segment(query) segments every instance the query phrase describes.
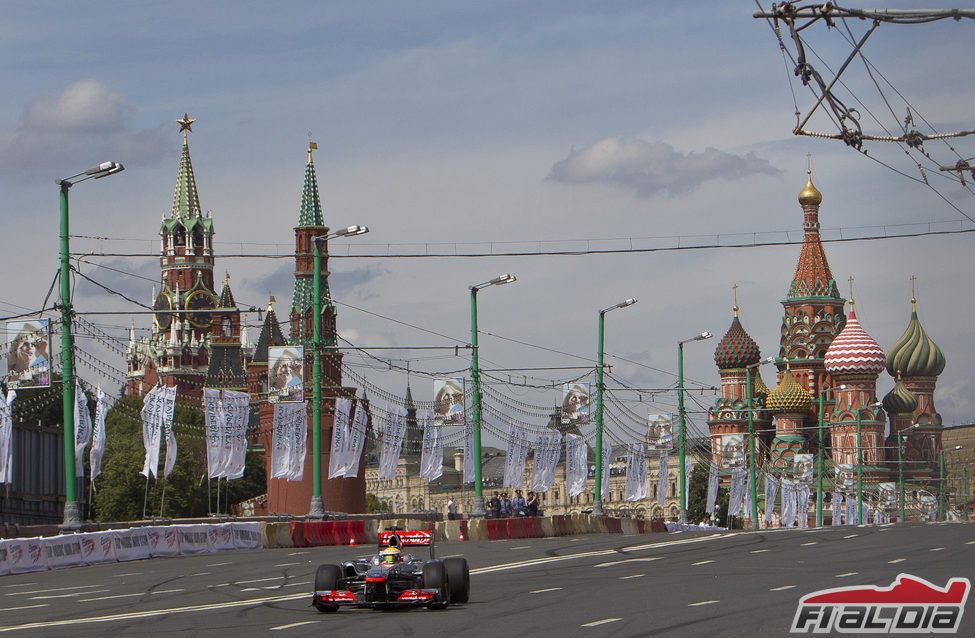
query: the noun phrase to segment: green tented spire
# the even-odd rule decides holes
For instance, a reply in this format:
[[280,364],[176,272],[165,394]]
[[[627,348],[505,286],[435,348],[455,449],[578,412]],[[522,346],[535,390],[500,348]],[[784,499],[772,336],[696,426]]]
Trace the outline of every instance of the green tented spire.
[[312,150],[317,149],[317,145],[313,142],[309,144],[307,165],[305,171],[301,206],[298,227],[324,226],[322,210],[316,173],[312,157]]
[[189,156],[187,133],[192,131],[191,126],[195,119],[188,118],[188,114],[184,114],[184,118],[176,121],[181,125],[181,131],[184,137],[177,181],[174,194],[172,213],[171,217],[185,220],[202,215],[192,164]]

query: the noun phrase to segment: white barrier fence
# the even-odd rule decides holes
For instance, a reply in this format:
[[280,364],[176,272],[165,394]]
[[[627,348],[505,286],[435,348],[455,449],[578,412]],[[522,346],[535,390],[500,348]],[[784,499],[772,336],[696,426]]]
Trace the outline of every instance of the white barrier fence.
[[232,522],[220,524],[179,525],[135,528],[22,539],[0,539],[0,575],[32,572],[167,556],[173,556],[246,549],[263,549],[260,522]]

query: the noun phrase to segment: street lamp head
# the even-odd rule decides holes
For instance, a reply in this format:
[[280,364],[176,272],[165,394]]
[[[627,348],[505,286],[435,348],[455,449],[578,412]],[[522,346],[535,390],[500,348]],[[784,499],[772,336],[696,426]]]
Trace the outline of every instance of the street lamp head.
[[100,179],[107,176],[115,174],[124,170],[124,166],[120,163],[114,162],[104,162],[85,171],[85,175],[96,179]]
[[369,232],[369,228],[366,226],[354,225],[337,231],[334,233],[335,237],[354,236],[365,234]]
[[713,336],[710,332],[705,331],[689,339],[683,340],[678,343],[681,344],[693,341],[699,341],[709,339]]
[[950,449],[957,451],[958,450],[964,449],[962,445],[957,445]]
[[621,308],[630,306],[638,302],[636,298],[629,298],[617,305],[617,307]]
[[762,359],[754,363],[746,365],[746,369],[753,369],[763,365],[769,364],[775,362],[775,358],[770,356]]
[[501,285],[515,282],[517,280],[516,277],[510,274],[504,273],[493,279],[489,281],[487,285]]

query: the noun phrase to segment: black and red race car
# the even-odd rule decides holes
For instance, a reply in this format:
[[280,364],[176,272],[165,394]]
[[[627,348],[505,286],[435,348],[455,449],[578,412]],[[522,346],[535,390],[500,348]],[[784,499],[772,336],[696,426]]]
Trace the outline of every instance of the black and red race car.
[[[430,531],[405,531],[398,528],[386,528],[378,537],[379,553],[370,558],[347,561],[341,565],[325,564],[319,566],[316,573],[313,605],[322,613],[335,612],[342,606],[380,608],[425,606],[429,609],[444,609],[450,604],[463,604],[469,601],[470,579],[469,568],[466,558],[452,557],[437,561],[435,554],[434,533]],[[424,561],[404,552],[403,548],[427,545],[430,549],[430,560]]]

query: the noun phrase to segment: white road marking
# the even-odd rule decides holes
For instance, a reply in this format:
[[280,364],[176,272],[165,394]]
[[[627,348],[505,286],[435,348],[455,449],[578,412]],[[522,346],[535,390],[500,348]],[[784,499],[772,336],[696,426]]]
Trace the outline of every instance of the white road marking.
[[640,574],[635,574],[633,575],[620,577],[621,580],[632,579],[643,577],[646,575],[642,573]]
[[851,534],[843,537],[844,539],[848,539],[853,538],[858,536],[858,534]]
[[838,578],[843,578],[854,575],[858,574],[858,572],[847,572],[849,573],[838,574],[834,576]]
[[898,563],[903,562],[907,559],[903,558],[899,558],[897,559],[896,559],[888,561],[889,564],[896,564]]
[[609,618],[601,620],[592,622],[580,625],[583,627],[593,627],[605,624],[619,621],[622,618]]
[[234,563],[231,561],[227,561],[229,562],[224,562],[212,564],[208,564],[207,567],[212,567],[230,565]]
[[154,595],[158,594],[173,593],[182,592],[186,590],[180,588],[180,589],[158,590],[157,590],[150,592],[150,593]]
[[321,621],[305,621],[274,627],[272,627],[268,630],[274,631],[283,630],[295,627],[311,624],[316,624]]
[[777,588],[772,588],[768,591],[782,591],[794,588],[797,586],[795,585],[786,585],[785,586],[775,587]]
[[626,559],[624,560],[601,563],[594,566],[596,568],[613,566],[635,562],[650,562],[663,559],[665,557],[659,556],[655,557],[649,557]]
[[700,561],[692,564],[692,566],[696,566],[708,564],[714,562],[714,560],[703,560],[705,561]]
[[761,549],[757,550],[753,550],[749,553],[761,553],[771,551],[768,549]]
[[26,583],[21,583],[6,585],[1,586],[4,588],[22,587],[38,585],[37,584],[36,582],[30,582]]
[[302,582],[289,583],[284,585],[283,586],[283,587],[304,586],[313,584],[310,582],[312,581],[304,581]]
[[79,599],[78,602],[80,603],[98,601],[111,599],[115,599],[129,597],[142,596],[145,594],[142,592],[135,593],[116,595],[96,597],[95,598]]
[[234,584],[250,584],[258,582],[264,582],[272,580],[278,580],[284,578],[284,576],[276,576],[272,577],[257,579],[237,581],[234,581]]
[[815,541],[813,542],[809,542],[801,544],[801,546],[809,546],[818,544],[819,543]]
[[64,598],[74,597],[82,595],[86,595],[111,591],[110,589],[103,589],[99,590],[92,590],[81,592],[75,592],[67,594],[48,595],[38,596],[32,596],[29,600],[45,599]]
[[277,564],[273,566],[275,567],[296,566],[302,564],[299,562],[291,562],[289,563]]
[[143,572],[132,572],[130,573],[126,573],[115,575],[112,576],[118,578],[129,576],[139,575],[143,575]]
[[197,573],[191,574],[191,576],[199,576],[208,575],[211,573],[209,572],[201,572]]
[[700,606],[714,604],[721,602],[717,600],[709,600],[707,601],[703,601],[689,604],[687,605],[692,607],[696,606]]
[[287,556],[293,556],[302,555],[310,553],[309,551],[300,551],[296,552],[288,553]]
[[520,547],[516,547],[508,548],[511,550],[517,550],[528,549],[532,547],[530,546],[518,546]]
[[529,593],[533,594],[544,593],[553,591],[557,591],[563,589],[560,587],[555,587],[551,588],[543,589],[531,591]]
[[0,611],[11,611],[28,609],[39,608],[48,606],[48,604],[37,604],[33,605],[29,605],[16,607],[0,608]]
[[931,552],[942,551],[946,548],[942,547],[936,547],[938,548],[933,548],[930,550]]
[[47,589],[26,591],[7,593],[6,596],[12,596],[34,594],[62,591],[67,591],[81,589],[91,589],[102,586],[93,584],[91,585],[87,585],[68,587],[64,587]]

